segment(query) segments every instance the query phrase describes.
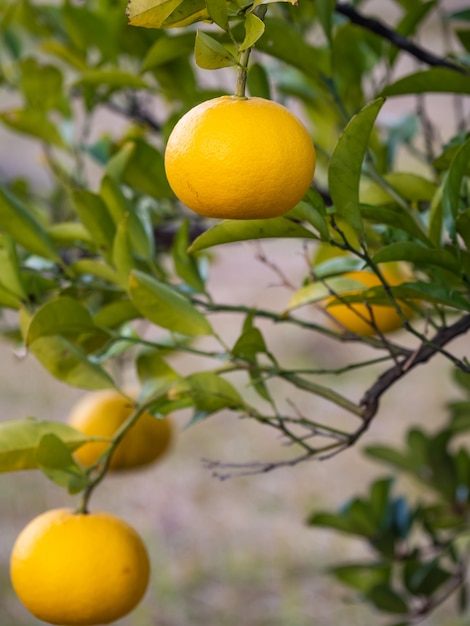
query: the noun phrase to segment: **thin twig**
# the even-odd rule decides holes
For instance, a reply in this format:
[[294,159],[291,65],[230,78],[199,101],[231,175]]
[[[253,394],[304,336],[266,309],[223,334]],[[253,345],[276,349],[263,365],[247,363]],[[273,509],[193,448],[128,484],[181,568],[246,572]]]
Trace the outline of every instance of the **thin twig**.
[[352,5],[341,2],[336,2],[336,12],[348,18],[349,21],[370,31],[388,41],[398,48],[404,51],[428,65],[432,67],[440,67],[447,68],[462,73],[467,74],[468,70],[464,67],[445,58],[437,55],[416,44],[412,41],[390,28],[382,22],[374,18],[367,17],[358,12]]

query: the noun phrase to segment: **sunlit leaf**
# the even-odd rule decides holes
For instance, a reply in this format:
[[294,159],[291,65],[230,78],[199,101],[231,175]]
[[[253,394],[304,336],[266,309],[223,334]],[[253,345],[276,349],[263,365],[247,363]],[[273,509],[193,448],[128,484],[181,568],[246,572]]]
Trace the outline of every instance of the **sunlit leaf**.
[[40,140],[57,147],[62,148],[66,148],[66,144],[56,124],[49,119],[44,112],[34,109],[18,109],[6,111],[0,114],[0,120],[7,126],[14,131],[28,135],[33,138]]
[[96,327],[93,322],[91,315],[88,311],[79,301],[67,296],[62,296],[43,305],[33,316],[30,322],[26,339],[26,344],[29,345],[41,337],[57,335],[77,335],[85,332],[96,331]]
[[242,241],[265,238],[288,238],[311,239],[319,239],[316,235],[296,222],[284,216],[267,220],[223,220],[197,238],[190,246],[189,251],[194,252],[218,245]]
[[155,324],[174,332],[192,336],[212,334],[212,328],[206,317],[183,296],[170,286],[136,270],[131,273],[129,283],[129,292],[133,303],[143,316]]
[[378,251],[373,257],[373,261],[377,263],[397,261],[407,261],[411,263],[421,264],[425,266],[439,266],[454,272],[458,274],[460,265],[458,260],[448,250],[426,248],[417,243],[411,242],[397,242],[389,245]]
[[216,24],[226,31],[229,29],[228,17],[227,0],[205,0],[207,9],[210,17]]
[[54,434],[72,451],[87,441],[87,436],[62,422],[44,421],[29,418],[21,420],[15,420],[0,422],[0,472],[8,472],[27,469],[34,469],[38,467],[36,453],[43,435]]
[[263,34],[265,30],[265,25],[263,21],[253,13],[247,13],[245,21],[245,37],[240,45],[239,50],[241,51],[245,50],[254,46],[255,44]]
[[165,20],[183,0],[130,0],[127,6],[126,11],[129,20],[129,24],[133,26],[139,26],[149,28],[160,28]]

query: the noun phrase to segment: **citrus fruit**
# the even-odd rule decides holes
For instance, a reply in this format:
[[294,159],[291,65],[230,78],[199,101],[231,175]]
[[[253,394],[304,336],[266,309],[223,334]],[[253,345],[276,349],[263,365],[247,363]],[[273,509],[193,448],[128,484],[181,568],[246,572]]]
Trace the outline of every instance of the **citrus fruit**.
[[[356,334],[364,336],[372,336],[378,333],[384,334],[389,333],[403,326],[403,321],[396,309],[392,306],[374,304],[368,305],[361,303],[344,303],[330,304],[335,300],[335,296],[325,300],[325,305],[329,314],[336,326],[343,330],[347,330]],[[376,274],[369,271],[364,270],[346,273],[344,277],[358,281],[368,288],[376,287],[383,285]],[[396,285],[403,282],[403,278],[390,271],[382,270],[383,278],[391,285]],[[412,316],[412,310],[401,302],[398,303],[407,320]],[[351,295],[357,292],[353,291],[341,294],[342,296]]]
[[[172,440],[172,428],[169,418],[165,417],[160,419],[145,411],[140,417],[137,422],[126,434],[115,450],[111,458],[109,470],[124,470],[147,465],[161,458],[168,449]],[[87,394],[73,407],[68,420],[69,424],[86,435],[100,437],[112,437],[118,429],[134,410],[132,401],[115,390],[102,390]],[[75,451],[75,457],[86,467],[93,465],[109,446],[109,441],[87,443]]]
[[22,603],[37,618],[48,623],[69,626],[108,624],[127,614],[139,603],[148,585],[150,570],[147,552],[141,538],[133,528],[116,516],[106,513],[75,514],[68,509],[55,509],[41,514],[29,523],[18,536],[11,554],[10,571],[13,587]]
[[202,103],[194,107],[179,120],[169,137],[165,153],[165,168],[169,184],[180,201],[196,213],[207,217],[237,219],[262,219],[278,216],[293,208],[303,197],[312,182],[316,160],[315,150],[309,134],[298,118],[282,105],[259,97],[242,98],[223,96]]

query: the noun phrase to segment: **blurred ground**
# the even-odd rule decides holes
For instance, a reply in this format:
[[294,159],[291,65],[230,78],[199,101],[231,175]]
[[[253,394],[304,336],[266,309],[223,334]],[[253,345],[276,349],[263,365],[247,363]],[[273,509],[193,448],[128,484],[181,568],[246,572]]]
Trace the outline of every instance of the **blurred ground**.
[[[364,492],[371,480],[387,471],[362,459],[359,447],[324,463],[316,462],[260,476],[218,481],[201,465],[202,458],[230,461],[277,459],[285,453],[275,432],[229,415],[219,415],[180,433],[172,452],[160,465],[137,473],[108,478],[93,497],[93,506],[116,513],[136,527],[148,544],[153,568],[152,583],[143,603],[133,614],[119,622],[119,626],[378,626],[382,619],[323,573],[327,565],[363,556],[362,546],[336,534],[307,528],[304,520],[313,509],[337,507],[350,497]],[[17,533],[33,517],[49,507],[72,506],[77,502],[36,472],[0,475],[0,503],[2,514],[0,549],[0,626],[36,626],[40,624],[22,608],[11,590],[8,575],[8,556]],[[443,405],[453,394],[448,365],[437,357],[433,362],[412,372],[384,397],[381,412],[362,443],[400,441],[409,423],[427,423],[431,429],[444,417]],[[64,419],[74,401],[83,393],[53,381],[30,357],[20,361],[10,344],[0,343],[0,421],[31,416],[46,419]],[[241,302],[279,309],[287,302],[288,291],[273,286],[278,278],[255,258],[256,247],[247,244],[231,246],[218,252],[211,279],[212,292],[221,302]],[[267,324],[263,327],[278,351],[295,365],[340,363],[341,351],[315,336],[306,338],[296,332]],[[27,173],[44,185],[48,183],[30,143],[2,132],[2,146],[9,145],[0,158],[1,178]],[[290,276],[299,277],[305,270],[300,243],[262,244],[268,255]],[[356,400],[378,373],[378,369],[336,380],[338,390]],[[444,135],[455,131],[449,124],[449,99],[430,97],[431,110]],[[336,418],[336,411],[315,398],[295,399],[305,413]],[[446,607],[422,626],[457,626]],[[230,337],[235,337],[242,320],[228,316],[218,321]],[[385,106],[384,115],[395,116],[411,105],[405,97]],[[413,494],[416,487],[400,482],[396,487]],[[468,341],[453,346],[459,353],[468,347]],[[435,45],[436,37],[431,27],[427,41]],[[183,427],[188,416],[178,417],[178,428]],[[462,7],[465,3],[448,2],[448,8]],[[382,2],[370,2],[367,7],[379,7]],[[187,362],[178,364],[182,369],[191,365]]]

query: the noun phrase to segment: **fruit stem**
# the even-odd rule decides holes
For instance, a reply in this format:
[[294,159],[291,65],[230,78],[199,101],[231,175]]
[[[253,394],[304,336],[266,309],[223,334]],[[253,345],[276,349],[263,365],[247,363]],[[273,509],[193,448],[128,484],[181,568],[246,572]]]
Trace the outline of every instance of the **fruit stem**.
[[120,427],[116,432],[108,449],[102,454],[98,460],[89,470],[90,475],[95,469],[100,468],[93,479],[91,479],[84,491],[81,502],[75,512],[77,514],[88,514],[88,503],[95,488],[101,483],[108,471],[111,459],[114,452],[119,444],[130,429],[138,420],[151,404],[155,402],[155,398],[152,398],[152,402],[145,403],[139,406]]
[[251,51],[251,48],[246,48],[248,49],[243,50],[240,56],[237,79],[237,83],[235,93],[235,98],[246,99],[246,94],[245,96],[247,77],[248,63]]

